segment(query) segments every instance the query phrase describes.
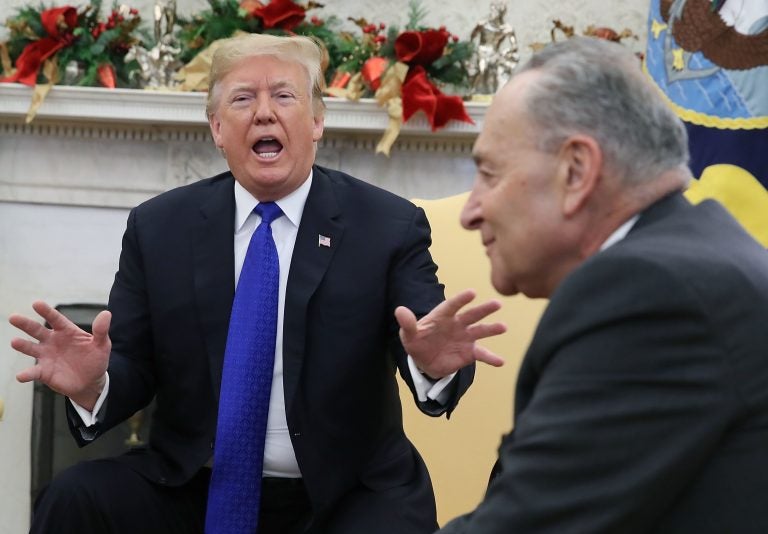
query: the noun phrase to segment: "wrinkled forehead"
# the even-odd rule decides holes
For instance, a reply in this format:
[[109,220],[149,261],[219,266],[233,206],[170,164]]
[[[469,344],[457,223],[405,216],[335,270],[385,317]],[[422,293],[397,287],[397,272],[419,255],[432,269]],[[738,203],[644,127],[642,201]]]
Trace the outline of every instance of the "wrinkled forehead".
[[228,69],[220,71],[209,95],[207,112],[211,113],[215,112],[219,106],[222,95],[231,91],[238,87],[243,88],[249,86],[253,88],[264,84],[271,89],[283,87],[290,87],[312,98],[312,91],[309,73],[303,64],[291,58],[284,58],[276,54],[258,54],[241,58],[227,65]]
[[537,73],[533,72],[526,72],[511,79],[494,97],[484,117],[483,130],[490,130],[497,134],[519,129],[527,126],[535,114],[535,110],[528,109],[528,95],[531,83],[535,80]]
[[304,64],[289,55],[273,53],[265,53],[247,56],[234,61],[219,79],[217,84],[226,79],[232,80],[237,78],[259,80],[273,80],[292,81],[303,88],[309,85],[310,79],[309,73]]
[[534,120],[535,110],[529,110],[527,104],[527,94],[529,85],[536,77],[536,72],[526,72],[514,78],[496,94],[485,115],[482,128],[473,148],[473,157],[476,162],[502,159],[518,149],[536,147],[538,138]]

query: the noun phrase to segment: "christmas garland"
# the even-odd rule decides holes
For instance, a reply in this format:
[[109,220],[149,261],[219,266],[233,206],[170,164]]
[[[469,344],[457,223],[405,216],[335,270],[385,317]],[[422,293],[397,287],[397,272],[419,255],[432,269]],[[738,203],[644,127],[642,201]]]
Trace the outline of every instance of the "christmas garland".
[[[129,64],[123,60],[130,47],[143,41],[138,28],[141,20],[137,10],[124,7],[114,8],[105,19],[101,14],[101,0],[91,0],[90,4],[80,9],[71,6],[57,7],[48,9],[24,7],[18,11],[18,15],[9,19],[6,24],[10,31],[10,39],[3,46],[3,66],[8,75],[0,81],[15,82],[32,85],[44,79],[53,83],[68,82],[60,76],[71,62],[84,72],[77,79],[77,85],[99,85],[111,88],[129,83],[130,72],[138,66]],[[16,66],[10,69],[11,62]]]
[[[173,30],[174,41],[180,46],[179,58],[184,65],[193,62],[215,42],[239,32],[306,35],[313,37],[323,44],[327,53],[326,77],[329,94],[352,99],[374,96],[390,115],[390,126],[377,150],[388,153],[402,123],[419,111],[424,111],[433,130],[443,127],[451,120],[470,121],[460,96],[446,95],[443,90],[465,95],[468,85],[466,63],[472,52],[471,43],[463,42],[444,27],[432,28],[421,25],[425,14],[418,0],[412,0],[409,9],[409,21],[404,30],[363,19],[352,19],[357,31],[340,31],[341,21],[333,16],[323,19],[306,13],[322,5],[312,1],[302,4],[289,0],[272,0],[264,4],[258,0],[208,0],[209,7],[187,18],[180,18]],[[148,49],[158,44],[141,25],[141,19],[137,11],[126,6],[115,7],[104,18],[101,0],[91,0],[83,7],[23,7],[5,23],[11,33],[8,41],[0,44],[0,58],[3,70],[0,82],[16,82],[36,87],[36,103],[28,116],[29,122],[52,84],[70,85],[136,88],[141,87],[140,66],[129,52],[134,45]]]

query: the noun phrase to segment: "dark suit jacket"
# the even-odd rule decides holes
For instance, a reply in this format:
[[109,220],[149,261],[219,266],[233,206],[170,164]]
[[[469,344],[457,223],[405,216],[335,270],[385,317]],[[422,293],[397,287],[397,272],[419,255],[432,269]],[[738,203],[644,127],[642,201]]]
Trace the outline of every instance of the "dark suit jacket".
[[485,500],[472,515],[454,520],[441,533],[532,533],[768,533],[768,253],[745,233],[720,205],[710,200],[693,207],[678,193],[651,205],[623,240],[591,258],[561,282],[541,320],[522,365],[516,391],[514,432],[504,437],[499,450],[500,471],[490,484]]
[[[321,517],[353,488],[365,487],[376,492],[396,490],[395,508],[423,516],[426,532],[435,527],[434,496],[424,463],[404,434],[395,370],[399,369],[406,382],[413,388],[393,311],[400,304],[422,316],[444,298],[428,248],[431,241],[425,213],[408,201],[339,172],[315,166],[313,181],[300,224],[290,268],[285,302],[283,347],[285,403],[291,439],[313,507]],[[142,474],[160,484],[177,485],[184,483],[210,459],[215,440],[217,405],[230,310],[234,293],[234,182],[230,172],[164,193],[130,211],[119,267],[110,296],[112,353],[109,366],[110,390],[96,435],[119,423],[157,397],[148,449],[121,458]],[[460,371],[447,406],[421,402],[420,409],[431,415],[449,414],[473,379],[473,367]],[[331,237],[331,247],[318,246],[318,235]]]

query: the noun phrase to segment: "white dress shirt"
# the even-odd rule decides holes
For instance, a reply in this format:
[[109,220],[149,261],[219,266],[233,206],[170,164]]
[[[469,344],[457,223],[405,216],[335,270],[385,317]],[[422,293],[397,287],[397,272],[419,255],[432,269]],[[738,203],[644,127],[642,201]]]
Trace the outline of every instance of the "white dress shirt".
[[606,249],[624,238],[628,233],[640,217],[640,214],[636,214],[626,221],[613,232],[600,247],[599,251],[602,251]]

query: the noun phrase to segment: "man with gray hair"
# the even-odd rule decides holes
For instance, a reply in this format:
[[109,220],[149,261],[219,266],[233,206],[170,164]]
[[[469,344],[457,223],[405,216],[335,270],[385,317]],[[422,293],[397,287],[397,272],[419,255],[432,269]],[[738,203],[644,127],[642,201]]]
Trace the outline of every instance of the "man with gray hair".
[[501,293],[550,298],[521,366],[515,398],[514,431],[502,437],[498,462],[484,500],[472,514],[455,519],[439,532],[452,534],[603,532],[748,533],[768,532],[768,254],[716,201],[692,205],[681,195],[689,179],[686,133],[680,122],[645,78],[632,54],[619,45],[588,38],[575,38],[543,49],[519,70],[493,101],[474,149],[478,175],[461,217],[464,228],[478,230],[491,262],[493,286]]

